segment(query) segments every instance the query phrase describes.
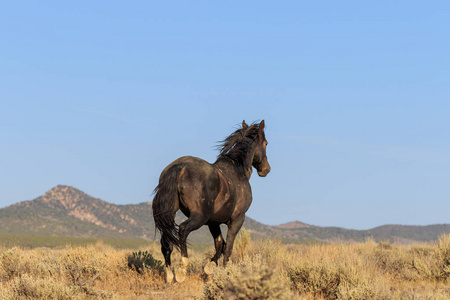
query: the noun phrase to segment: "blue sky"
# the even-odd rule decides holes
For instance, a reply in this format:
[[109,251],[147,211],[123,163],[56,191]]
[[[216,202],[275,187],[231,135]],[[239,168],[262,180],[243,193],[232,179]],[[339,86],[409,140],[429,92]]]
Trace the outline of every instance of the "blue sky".
[[217,154],[216,143],[234,131],[244,118],[248,123],[264,119],[267,125],[268,157],[273,171],[265,178],[251,177],[254,201],[247,215],[267,225],[297,220],[316,225],[364,229],[384,224],[420,224],[449,223],[450,196],[450,84],[450,4],[445,1],[249,1],[245,2],[177,1],[79,1],[72,3],[57,1],[12,1],[3,3],[0,15],[0,207],[35,198],[58,184],[72,185],[95,197],[117,204],[149,202],[161,170],[178,156],[193,155],[213,162]]

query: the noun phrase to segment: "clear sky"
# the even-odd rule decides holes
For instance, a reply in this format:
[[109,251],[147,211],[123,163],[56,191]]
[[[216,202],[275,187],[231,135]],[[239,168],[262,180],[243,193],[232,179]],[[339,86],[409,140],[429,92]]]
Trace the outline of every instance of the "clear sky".
[[365,229],[384,224],[419,224],[450,223],[450,1],[220,1],[3,1],[0,12],[0,207],[35,198],[59,184],[71,185],[95,197],[117,204],[150,202],[161,170],[170,162],[183,155],[199,156],[213,163],[218,153],[215,146],[245,119],[248,123],[265,119],[268,157],[273,171],[265,178],[252,175],[253,203],[247,215],[265,224],[279,224],[295,220],[315,225]]

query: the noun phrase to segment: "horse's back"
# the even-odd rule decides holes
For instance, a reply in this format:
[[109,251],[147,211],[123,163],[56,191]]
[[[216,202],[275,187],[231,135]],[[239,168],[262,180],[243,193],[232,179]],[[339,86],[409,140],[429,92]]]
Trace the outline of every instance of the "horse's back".
[[186,170],[190,170],[195,171],[199,173],[209,174],[214,173],[214,169],[213,165],[212,165],[206,161],[200,158],[191,156],[184,156],[177,159],[171,163],[162,171],[161,176],[162,177],[166,172],[167,174],[168,170],[177,165],[181,167]]
[[209,190],[213,191],[219,187],[220,181],[215,167],[211,164],[201,158],[189,156],[183,156],[174,161],[165,168],[161,174],[160,179],[166,176],[172,172],[177,172],[177,181],[178,189],[180,193],[191,191],[195,189]]

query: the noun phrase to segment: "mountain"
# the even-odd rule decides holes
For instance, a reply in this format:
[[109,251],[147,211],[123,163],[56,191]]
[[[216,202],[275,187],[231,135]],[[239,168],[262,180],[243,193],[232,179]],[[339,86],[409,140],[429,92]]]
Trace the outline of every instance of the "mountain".
[[[34,200],[22,202],[0,209],[0,233],[23,234],[58,236],[110,238],[158,240],[158,236],[155,232],[155,227],[152,215],[151,202],[125,205],[115,205],[89,195],[73,187],[59,185]],[[346,242],[357,241],[362,241],[370,237],[377,240],[405,243],[426,242],[438,239],[441,234],[450,234],[450,224],[421,226],[386,225],[367,230],[356,230],[334,227],[323,227],[311,225],[296,221],[276,226],[265,225],[247,217],[244,225],[246,229],[250,230],[254,238],[276,238],[288,243],[311,242],[323,242],[337,240]],[[207,227],[203,226],[202,228],[192,233],[189,237],[190,243],[212,243],[212,238]],[[182,214],[177,214],[177,221],[178,225],[185,218]],[[223,233],[226,234],[226,226],[223,224]]]
[[133,205],[114,205],[100,199],[94,198],[75,188],[68,186],[59,185],[36,199],[15,204],[0,210],[0,231],[4,233],[27,234],[36,234],[81,237],[88,237],[95,236],[99,237],[126,238],[136,237],[147,238],[151,234],[151,203],[144,203]]
[[[89,237],[155,240],[160,240],[156,232],[152,212],[151,202],[125,205],[115,205],[89,195],[71,186],[59,185],[34,200],[22,202],[0,209],[0,233],[45,235],[54,236]],[[189,240],[194,243],[205,243],[213,240],[206,226],[191,234]],[[176,217],[178,225],[185,217],[180,214]]]

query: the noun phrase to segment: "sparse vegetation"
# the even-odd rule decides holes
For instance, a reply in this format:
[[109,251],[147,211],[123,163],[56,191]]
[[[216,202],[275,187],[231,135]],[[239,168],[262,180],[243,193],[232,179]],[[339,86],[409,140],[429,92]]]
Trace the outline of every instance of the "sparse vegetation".
[[[55,249],[42,248],[28,249],[17,247],[0,248],[0,299],[190,299],[450,299],[450,235],[444,235],[436,243],[404,246],[371,240],[361,243],[341,243],[298,245],[286,245],[278,241],[261,240],[252,241],[248,231],[243,231],[236,241],[236,250],[226,268],[218,266],[209,278],[205,278],[202,269],[214,251],[211,247],[206,253],[192,252],[186,281],[181,284],[165,284],[162,263],[163,259],[158,246],[153,243],[140,251],[117,249],[103,243]],[[173,258],[175,268],[181,259],[176,252]]]
[[69,245],[75,247],[80,246],[84,246],[101,242],[115,248],[122,249],[138,249],[148,247],[157,242],[153,242],[140,239],[124,239],[102,238],[84,238],[72,237],[50,236],[37,235],[17,234],[10,234],[0,233],[0,247],[8,248],[18,246],[25,248],[37,248],[41,247],[54,248],[63,248]]

